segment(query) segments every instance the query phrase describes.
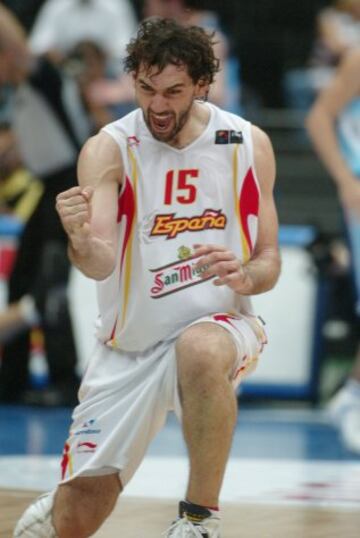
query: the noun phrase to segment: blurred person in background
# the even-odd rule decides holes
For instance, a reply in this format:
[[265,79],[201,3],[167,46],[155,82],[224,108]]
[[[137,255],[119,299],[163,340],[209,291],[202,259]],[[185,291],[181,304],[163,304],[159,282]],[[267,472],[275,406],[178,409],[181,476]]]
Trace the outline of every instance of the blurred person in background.
[[[308,131],[317,153],[332,177],[338,190],[339,197],[344,213],[346,228],[346,233],[349,243],[357,302],[357,312],[360,317],[360,47],[355,47],[344,54],[334,77],[328,86],[321,92],[310,111],[306,122]],[[346,383],[333,398],[329,404],[329,410],[332,418],[340,429],[344,443],[349,449],[360,454],[360,337],[359,346],[352,371]]]
[[[50,385],[48,390],[32,396],[31,403],[73,404],[76,400],[78,383],[76,350],[66,290],[69,276],[70,266],[67,256],[67,240],[55,210],[55,198],[58,193],[76,183],[76,164],[79,148],[90,132],[89,121],[81,102],[76,83],[64,75],[44,57],[34,55],[28,46],[24,31],[16,19],[4,6],[0,6],[0,85],[12,88],[12,123],[23,165],[43,183],[44,192],[36,210],[30,218],[22,235],[16,262],[9,281],[9,303],[16,303],[31,291],[44,334],[46,356],[49,365]],[[9,341],[3,348],[0,375],[0,401],[7,402],[27,401],[29,349],[29,330]]]
[[[93,62],[96,56],[103,64],[103,75],[87,81],[86,102],[93,110],[97,119],[106,110],[115,112],[117,117],[131,111],[134,107],[134,93],[131,78],[122,71],[122,60],[125,50],[125,46],[135,32],[137,25],[136,15],[130,0],[46,0],[36,19],[29,37],[30,48],[37,54],[47,54],[55,61],[60,63],[65,62],[74,55],[74,51],[83,42],[87,43],[85,51],[83,46],[81,53],[85,61],[90,61],[90,54]],[[82,80],[81,90],[83,93],[84,85]],[[92,43],[91,51],[88,43]]]
[[135,13],[129,0],[46,0],[38,14],[29,37],[30,48],[37,54],[51,54],[58,58],[63,58],[81,41],[92,41],[98,44],[114,60],[120,63],[125,51],[126,45],[136,31],[137,23]]
[[360,45],[360,0],[337,0],[330,6],[320,10],[317,19],[317,37],[312,55],[309,62],[314,66],[336,66],[341,58],[344,52],[353,47]]
[[336,68],[343,54],[354,46],[360,46],[360,0],[336,0],[330,5],[320,10],[317,15],[315,25],[315,39],[310,56],[305,67],[289,70],[284,76],[284,87],[287,106],[307,112],[314,101],[318,93],[330,83]]
[[[41,199],[44,189],[42,182],[34,177],[22,164],[15,135],[9,124],[3,122],[0,126],[0,216],[1,222],[8,222],[7,217],[11,217],[17,225],[16,230],[21,230],[36,210]],[[24,295],[19,301],[9,305],[6,309],[2,304],[0,315],[0,343],[8,340],[19,332],[39,321],[34,301],[30,295]]]
[[107,71],[107,55],[103,48],[93,41],[79,41],[69,53],[63,63],[64,70],[77,81],[80,93],[85,107],[92,121],[92,131],[95,133],[103,126],[118,117],[116,106],[106,105],[93,98],[93,88],[99,81],[100,85],[108,76]]
[[8,215],[12,216],[20,222],[25,223],[29,219],[37,205],[43,193],[43,185],[39,180],[35,179],[29,171],[23,167],[18,149],[15,135],[9,123],[2,123],[0,126],[0,215]]
[[144,7],[143,11],[144,17],[149,17],[154,16],[166,18],[171,18],[182,24],[191,25],[196,25],[215,32],[215,43],[214,47],[215,53],[220,62],[220,70],[211,89],[209,96],[209,100],[215,104],[237,114],[241,114],[241,96],[240,67],[238,59],[231,53],[229,40],[222,30],[217,12],[207,10],[207,0],[144,0]]

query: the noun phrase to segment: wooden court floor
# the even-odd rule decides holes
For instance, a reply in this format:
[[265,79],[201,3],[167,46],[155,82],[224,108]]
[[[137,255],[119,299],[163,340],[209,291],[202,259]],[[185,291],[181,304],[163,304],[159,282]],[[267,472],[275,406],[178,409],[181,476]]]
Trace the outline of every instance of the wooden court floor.
[[[226,504],[222,506],[223,524],[222,538],[360,538],[360,511],[340,510],[315,507],[277,507],[266,505],[246,505]],[[176,502],[141,498],[124,497],[119,502],[115,510],[103,527],[95,536],[99,538],[160,538],[162,533],[174,518],[176,510]],[[0,493],[0,538],[11,538],[14,525],[19,516],[29,503],[37,496],[35,492],[2,489]]]

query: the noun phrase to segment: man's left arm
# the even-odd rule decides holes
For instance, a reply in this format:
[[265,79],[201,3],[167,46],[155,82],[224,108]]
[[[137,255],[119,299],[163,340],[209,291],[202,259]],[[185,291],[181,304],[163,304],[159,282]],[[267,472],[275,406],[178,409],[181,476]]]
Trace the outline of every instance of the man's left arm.
[[277,281],[280,273],[281,263],[278,242],[278,219],[273,194],[276,171],[275,160],[272,145],[267,135],[257,127],[252,126],[253,134],[255,161],[255,169],[260,188],[260,203],[258,219],[258,236],[254,251],[248,263],[244,266],[244,270],[250,280],[250,291],[247,293],[240,289],[236,291],[242,294],[246,293],[250,295],[262,293],[273,288]]
[[250,259],[247,263],[243,263],[236,257],[234,253],[225,247],[217,245],[197,245],[196,253],[200,258],[197,264],[197,268],[202,268],[202,278],[215,276],[213,283],[218,286],[226,285],[230,287],[237,293],[244,295],[251,295],[263,293],[274,287],[280,274],[281,263],[278,244],[278,221],[273,194],[275,178],[275,159],[271,143],[267,135],[257,127],[252,126],[252,131],[254,150],[255,171],[260,187],[260,201],[258,219],[258,235],[255,248]]

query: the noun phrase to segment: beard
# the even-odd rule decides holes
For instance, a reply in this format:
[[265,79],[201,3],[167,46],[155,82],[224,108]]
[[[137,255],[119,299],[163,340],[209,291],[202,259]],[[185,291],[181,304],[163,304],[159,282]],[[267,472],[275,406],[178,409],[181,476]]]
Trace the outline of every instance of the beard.
[[188,120],[192,106],[192,102],[188,107],[188,108],[180,112],[177,116],[175,112],[167,112],[157,115],[149,109],[145,112],[143,109],[143,114],[146,125],[154,138],[159,141],[167,143],[174,141]]

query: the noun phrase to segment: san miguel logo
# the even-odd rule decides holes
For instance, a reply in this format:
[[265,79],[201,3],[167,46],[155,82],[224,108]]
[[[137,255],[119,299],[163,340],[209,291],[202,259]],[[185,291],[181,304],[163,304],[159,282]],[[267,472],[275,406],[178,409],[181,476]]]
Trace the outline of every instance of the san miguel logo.
[[187,231],[191,232],[195,232],[207,229],[225,229],[227,221],[226,215],[220,210],[206,209],[202,214],[191,217],[176,217],[176,213],[156,215],[150,236],[166,236],[166,239],[173,239],[179,234]]
[[[197,269],[196,267],[197,257],[185,258],[162,267],[150,270],[154,275],[154,281],[151,290],[151,297],[155,299],[177,292],[186,288],[192,286],[205,282],[214,277],[201,278],[201,274],[206,268]],[[179,250],[179,257],[181,257],[181,253]]]

